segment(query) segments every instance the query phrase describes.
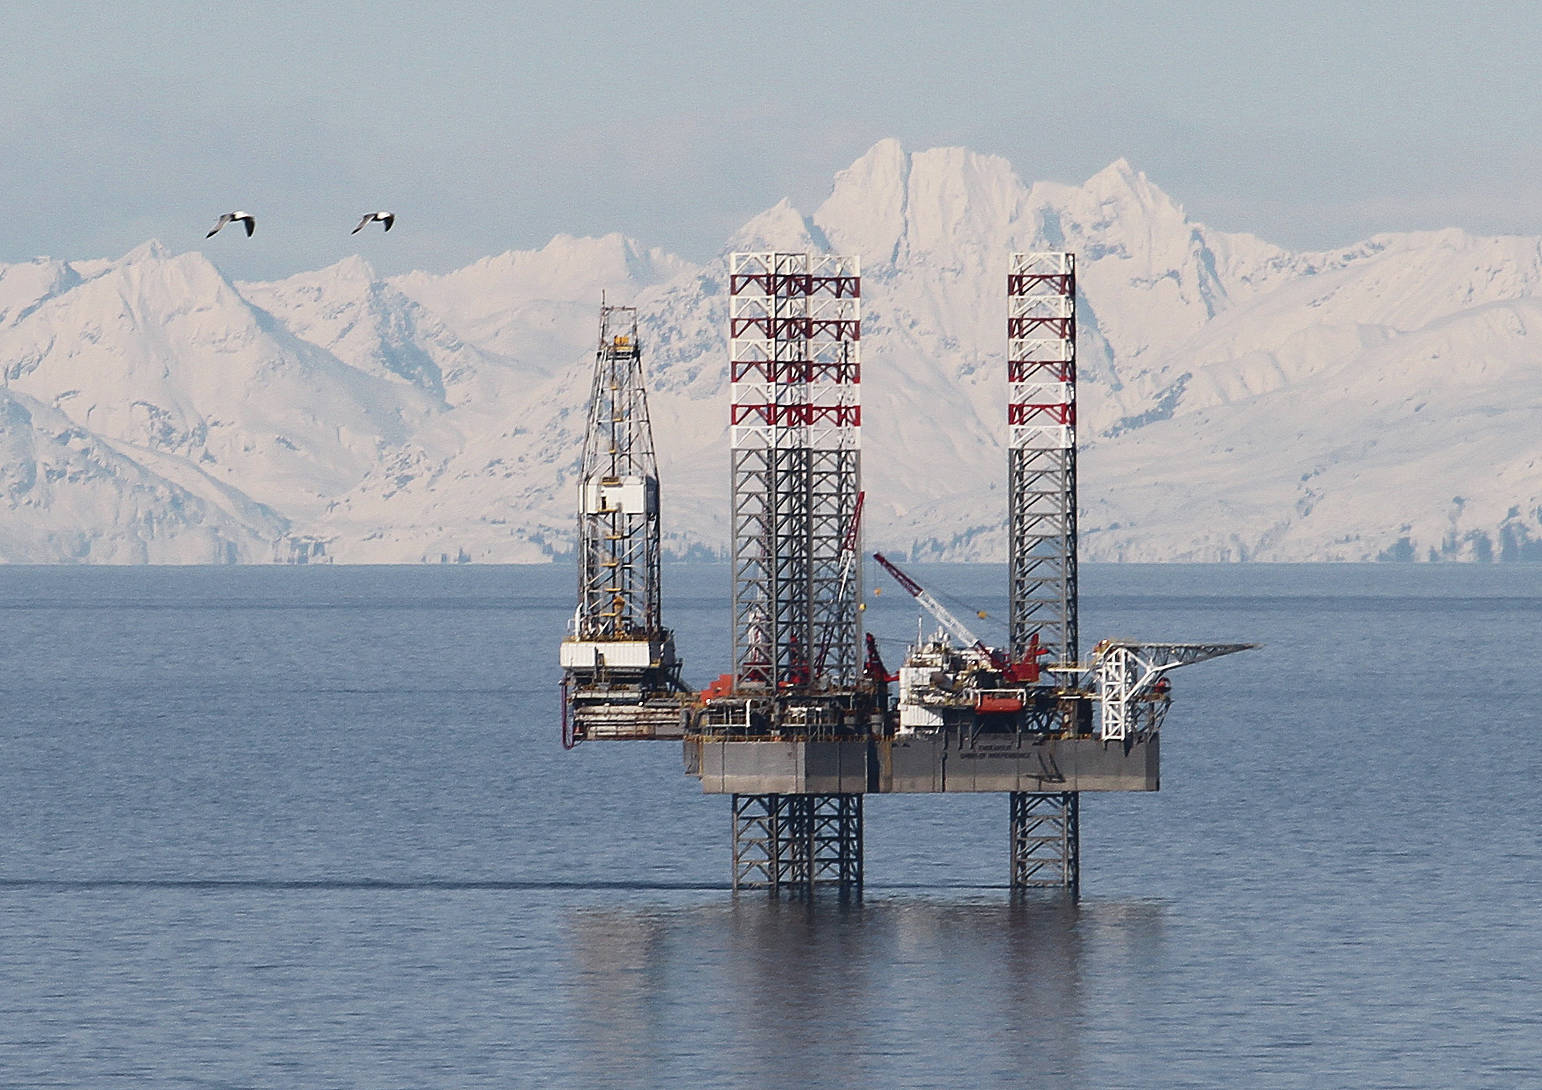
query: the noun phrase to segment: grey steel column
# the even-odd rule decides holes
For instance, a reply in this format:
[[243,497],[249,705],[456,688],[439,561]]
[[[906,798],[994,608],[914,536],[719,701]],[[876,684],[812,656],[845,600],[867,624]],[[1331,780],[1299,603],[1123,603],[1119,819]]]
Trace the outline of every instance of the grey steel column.
[[817,887],[833,887],[844,893],[860,892],[863,884],[862,834],[862,795],[849,794],[776,794],[732,796],[733,889],[768,889],[775,893],[811,894]]
[[1079,893],[1079,794],[1074,792],[1048,794],[1013,792],[1011,796],[1011,885],[1014,890],[1033,888],[1064,888],[1075,898]]

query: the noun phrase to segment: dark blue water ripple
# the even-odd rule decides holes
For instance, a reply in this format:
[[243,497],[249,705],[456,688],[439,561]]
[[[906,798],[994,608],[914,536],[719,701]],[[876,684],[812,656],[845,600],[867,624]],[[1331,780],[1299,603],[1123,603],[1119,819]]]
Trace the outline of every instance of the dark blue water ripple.
[[[670,744],[558,746],[555,646],[571,613],[571,571],[542,568],[0,570],[0,1086],[1016,1086],[1541,1086],[1542,838],[1539,827],[1542,569],[1409,566],[1087,567],[1083,636],[1258,640],[1263,650],[1178,674],[1160,795],[1084,797],[1084,900],[1008,896],[1004,798],[871,798],[866,806],[868,890],[861,900],[782,901],[728,893],[727,801],[700,795]],[[689,677],[700,684],[726,668],[726,569],[665,572]],[[990,615],[980,626],[997,639],[1006,583],[998,567],[923,567],[927,584]],[[916,625],[912,603],[868,574],[867,619],[894,658]]]

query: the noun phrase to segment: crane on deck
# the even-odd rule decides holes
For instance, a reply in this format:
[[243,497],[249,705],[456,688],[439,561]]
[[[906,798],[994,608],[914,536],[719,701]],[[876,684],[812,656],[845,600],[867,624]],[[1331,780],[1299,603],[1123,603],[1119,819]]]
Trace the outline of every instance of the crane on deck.
[[1055,730],[1098,714],[1097,738],[1104,741],[1121,741],[1133,734],[1158,731],[1171,701],[1166,675],[1177,668],[1251,648],[1251,644],[1181,643],[1109,639],[1096,644],[1091,662],[1041,666],[1038,659],[1047,652],[1032,638],[1023,657],[1014,662],[1005,651],[990,647],[930,592],[878,552],[873,558],[938,621],[941,632],[913,648],[898,676],[900,731],[968,725],[974,730],[1039,728]]
[[1040,667],[1037,659],[1047,652],[1040,649],[1036,637],[1032,638],[1023,658],[1014,663],[1007,652],[988,646],[934,596],[911,577],[882,555],[875,552],[872,557],[882,567],[935,618],[947,634],[957,640],[983,663],[989,665],[1002,673],[1008,680],[1034,683],[1039,680]]

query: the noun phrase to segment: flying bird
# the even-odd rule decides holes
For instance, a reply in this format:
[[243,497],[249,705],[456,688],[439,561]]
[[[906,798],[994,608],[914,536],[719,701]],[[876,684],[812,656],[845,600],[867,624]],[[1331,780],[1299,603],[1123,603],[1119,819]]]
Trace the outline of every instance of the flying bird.
[[394,223],[395,216],[393,212],[379,211],[366,214],[362,217],[359,223],[349,234],[357,233],[371,222],[382,222],[384,231],[389,231]]
[[232,221],[243,223],[248,237],[252,236],[255,225],[255,217],[249,213],[242,211],[237,211],[223,214],[213,228],[207,233],[206,238],[211,237]]

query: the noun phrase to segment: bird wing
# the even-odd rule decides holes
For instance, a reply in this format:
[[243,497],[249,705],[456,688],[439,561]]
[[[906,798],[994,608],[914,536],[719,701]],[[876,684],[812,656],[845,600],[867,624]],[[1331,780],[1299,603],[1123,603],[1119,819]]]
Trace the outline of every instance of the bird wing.
[[393,225],[395,217],[394,213],[386,213],[382,218],[385,231],[389,231]]
[[245,228],[247,237],[252,237],[255,226],[255,218],[251,216],[242,217]]
[[223,228],[227,224],[234,218],[229,214],[224,214],[219,219],[215,226],[206,234],[206,238],[211,237]]
[[356,227],[349,234],[356,234],[374,218],[373,212],[363,216]]

